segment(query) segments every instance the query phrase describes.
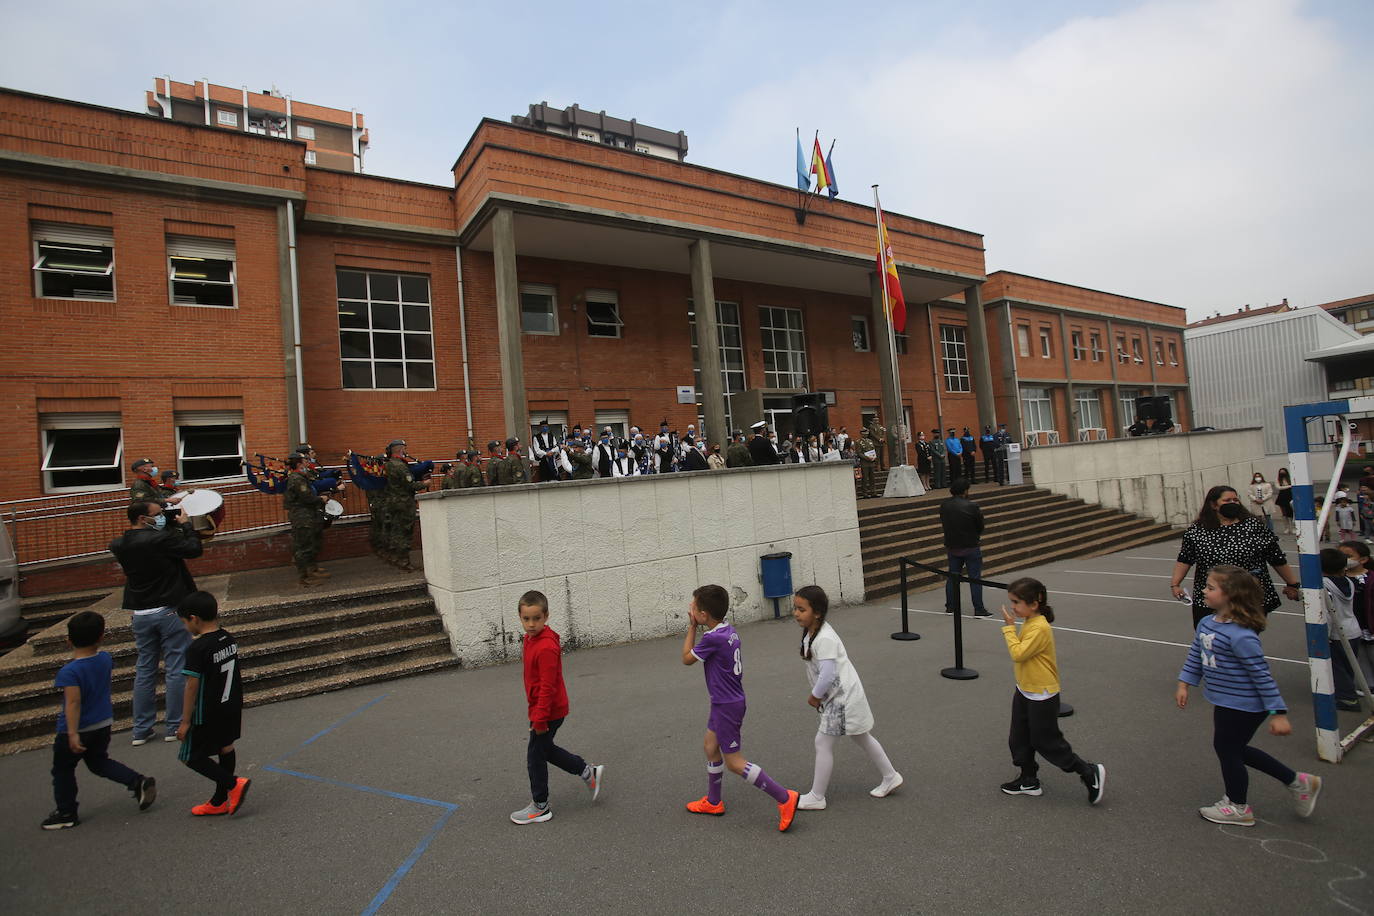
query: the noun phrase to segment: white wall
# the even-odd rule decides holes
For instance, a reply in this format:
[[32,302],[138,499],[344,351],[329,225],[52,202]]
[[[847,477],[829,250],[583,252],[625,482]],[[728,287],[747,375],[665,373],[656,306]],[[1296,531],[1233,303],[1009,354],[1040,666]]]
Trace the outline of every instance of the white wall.
[[1117,508],[1176,526],[1185,526],[1195,519],[1207,491],[1214,485],[1227,484],[1242,492],[1257,467],[1272,481],[1275,475],[1268,474],[1263,431],[1257,428],[1178,434],[1037,447],[1029,454],[1035,486],[1087,502]]
[[731,593],[732,621],[753,621],[772,615],[772,602],[762,597],[759,556],[778,551],[792,551],[793,585],[820,584],[836,604],[862,603],[864,592],[853,470],[848,464],[820,463],[425,493],[418,497],[426,578],[454,651],[468,667],[520,659],[516,601],[525,590],[538,589],[550,599],[551,623],[567,645],[592,646],[659,637],[684,631],[691,592],[701,584],[720,583]]

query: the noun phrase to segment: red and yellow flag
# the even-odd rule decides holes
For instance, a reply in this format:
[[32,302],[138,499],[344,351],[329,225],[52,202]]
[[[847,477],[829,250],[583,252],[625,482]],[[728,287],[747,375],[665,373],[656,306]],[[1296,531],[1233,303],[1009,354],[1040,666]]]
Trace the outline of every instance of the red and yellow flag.
[[877,206],[878,245],[877,258],[877,271],[883,279],[886,291],[885,302],[888,317],[896,333],[903,333],[906,322],[906,307],[898,273],[888,236],[881,208]]
[[817,176],[817,184],[814,192],[818,194],[835,183],[819,143],[818,135],[814,140],[814,144],[810,169],[810,173]]

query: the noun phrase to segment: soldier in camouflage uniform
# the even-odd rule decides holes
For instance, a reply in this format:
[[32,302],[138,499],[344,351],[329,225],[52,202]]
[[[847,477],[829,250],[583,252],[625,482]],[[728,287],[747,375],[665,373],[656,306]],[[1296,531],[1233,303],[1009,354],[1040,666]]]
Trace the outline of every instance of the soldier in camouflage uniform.
[[500,443],[496,440],[489,440],[487,447],[487,462],[485,470],[485,486],[498,486],[497,475],[498,466],[503,462],[505,457],[502,453]]
[[284,493],[284,505],[290,522],[293,559],[300,577],[300,584],[306,588],[316,585],[329,575],[316,562],[321,545],[323,498],[316,493],[306,472],[305,458],[296,453],[286,460],[289,472]]
[[877,454],[875,465],[877,470],[883,470],[886,466],[884,450],[887,440],[887,429],[881,425],[876,415],[871,422],[870,427],[865,431],[865,435],[870,441]]
[[731,443],[727,449],[725,462],[727,468],[749,467],[753,465],[753,459],[745,442],[742,431],[737,430],[732,438]]
[[586,452],[585,444],[580,438],[571,442],[571,450],[568,455],[568,460],[572,467],[571,479],[575,480],[592,479],[595,474],[591,455]]
[[462,449],[455,453],[457,463],[450,465],[443,478],[441,489],[446,490],[463,488],[464,484],[461,481],[466,479],[467,466],[465,462],[465,453]]
[[510,485],[527,483],[529,479],[528,471],[519,449],[519,438],[511,436],[506,441],[506,457],[496,464],[494,485]]
[[154,502],[165,509],[169,505],[175,505],[181,500],[169,498],[172,491],[162,487],[156,479],[159,472],[152,459],[144,458],[134,461],[130,468],[136,477],[130,487],[130,503],[139,502]]
[[386,486],[380,498],[385,516],[383,558],[404,571],[413,570],[409,557],[413,538],[414,523],[417,515],[415,494],[426,489],[425,482],[416,480],[405,458],[405,440],[393,440],[387,447],[388,459],[385,466]]
[[460,475],[460,488],[481,488],[485,483],[479,461],[479,452],[474,449],[469,449],[465,455],[465,463],[462,475]]
[[872,498],[876,496],[874,478],[874,470],[877,463],[877,457],[871,458],[867,457],[870,452],[876,452],[875,443],[866,433],[859,441],[857,445],[860,473],[859,498]]

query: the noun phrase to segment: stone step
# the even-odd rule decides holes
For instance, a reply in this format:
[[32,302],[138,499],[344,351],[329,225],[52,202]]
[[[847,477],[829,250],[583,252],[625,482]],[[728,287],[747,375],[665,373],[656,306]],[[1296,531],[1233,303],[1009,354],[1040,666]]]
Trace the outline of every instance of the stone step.
[[[338,688],[320,686],[327,682],[346,686],[361,679],[347,675],[364,673],[376,668],[407,669],[387,676],[396,677],[420,667],[429,670],[462,664],[451,655],[447,636],[439,632],[404,637],[374,645],[367,645],[266,664],[245,665],[242,673],[246,705],[259,705],[261,694],[271,694],[273,699],[301,696]],[[55,704],[47,708],[22,710],[0,714],[0,754],[19,749],[15,745],[31,738],[40,738],[55,732],[56,712]],[[112,698],[117,722],[127,727],[132,705],[132,688],[114,693]]]
[[[926,505],[936,505],[948,496],[947,490],[932,491],[924,496],[895,499],[878,499],[861,501],[858,507],[859,521],[864,522],[875,516],[902,512]],[[1007,499],[1024,497],[1028,495],[1053,496],[1049,491],[1039,490],[1031,486],[1022,485],[1001,487],[994,486],[988,487],[979,487],[971,495],[980,505],[987,506]]]
[[[943,532],[937,509],[933,508],[913,513],[909,516],[886,517],[879,522],[861,524],[861,545],[866,549],[871,544],[877,544],[896,536],[920,537]],[[1055,499],[1009,501],[984,510],[985,528],[990,530],[995,526],[1012,521],[1032,519],[1055,513],[1061,514],[1084,510],[1088,505],[1079,501],[1060,497]]]
[[[251,707],[390,680],[460,667],[460,660],[450,654],[412,659],[319,677],[307,682],[290,684],[271,689],[249,691],[245,684],[245,706]],[[0,756],[51,746],[54,737],[49,731],[7,741],[0,735]],[[117,715],[114,727],[115,732],[126,732],[132,728],[132,719],[127,715]]]

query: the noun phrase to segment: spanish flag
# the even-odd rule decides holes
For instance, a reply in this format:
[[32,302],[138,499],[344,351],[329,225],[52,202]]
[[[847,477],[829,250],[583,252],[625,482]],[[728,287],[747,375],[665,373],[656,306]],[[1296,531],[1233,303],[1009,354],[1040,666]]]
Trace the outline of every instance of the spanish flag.
[[819,144],[818,135],[814,140],[814,144],[810,169],[810,173],[817,175],[817,184],[814,190],[818,194],[832,186],[834,182],[832,173]]
[[903,333],[906,322],[906,308],[897,268],[889,240],[881,207],[877,202],[875,192],[875,206],[877,217],[877,271],[883,279],[886,293],[884,302],[888,317],[896,333]]

